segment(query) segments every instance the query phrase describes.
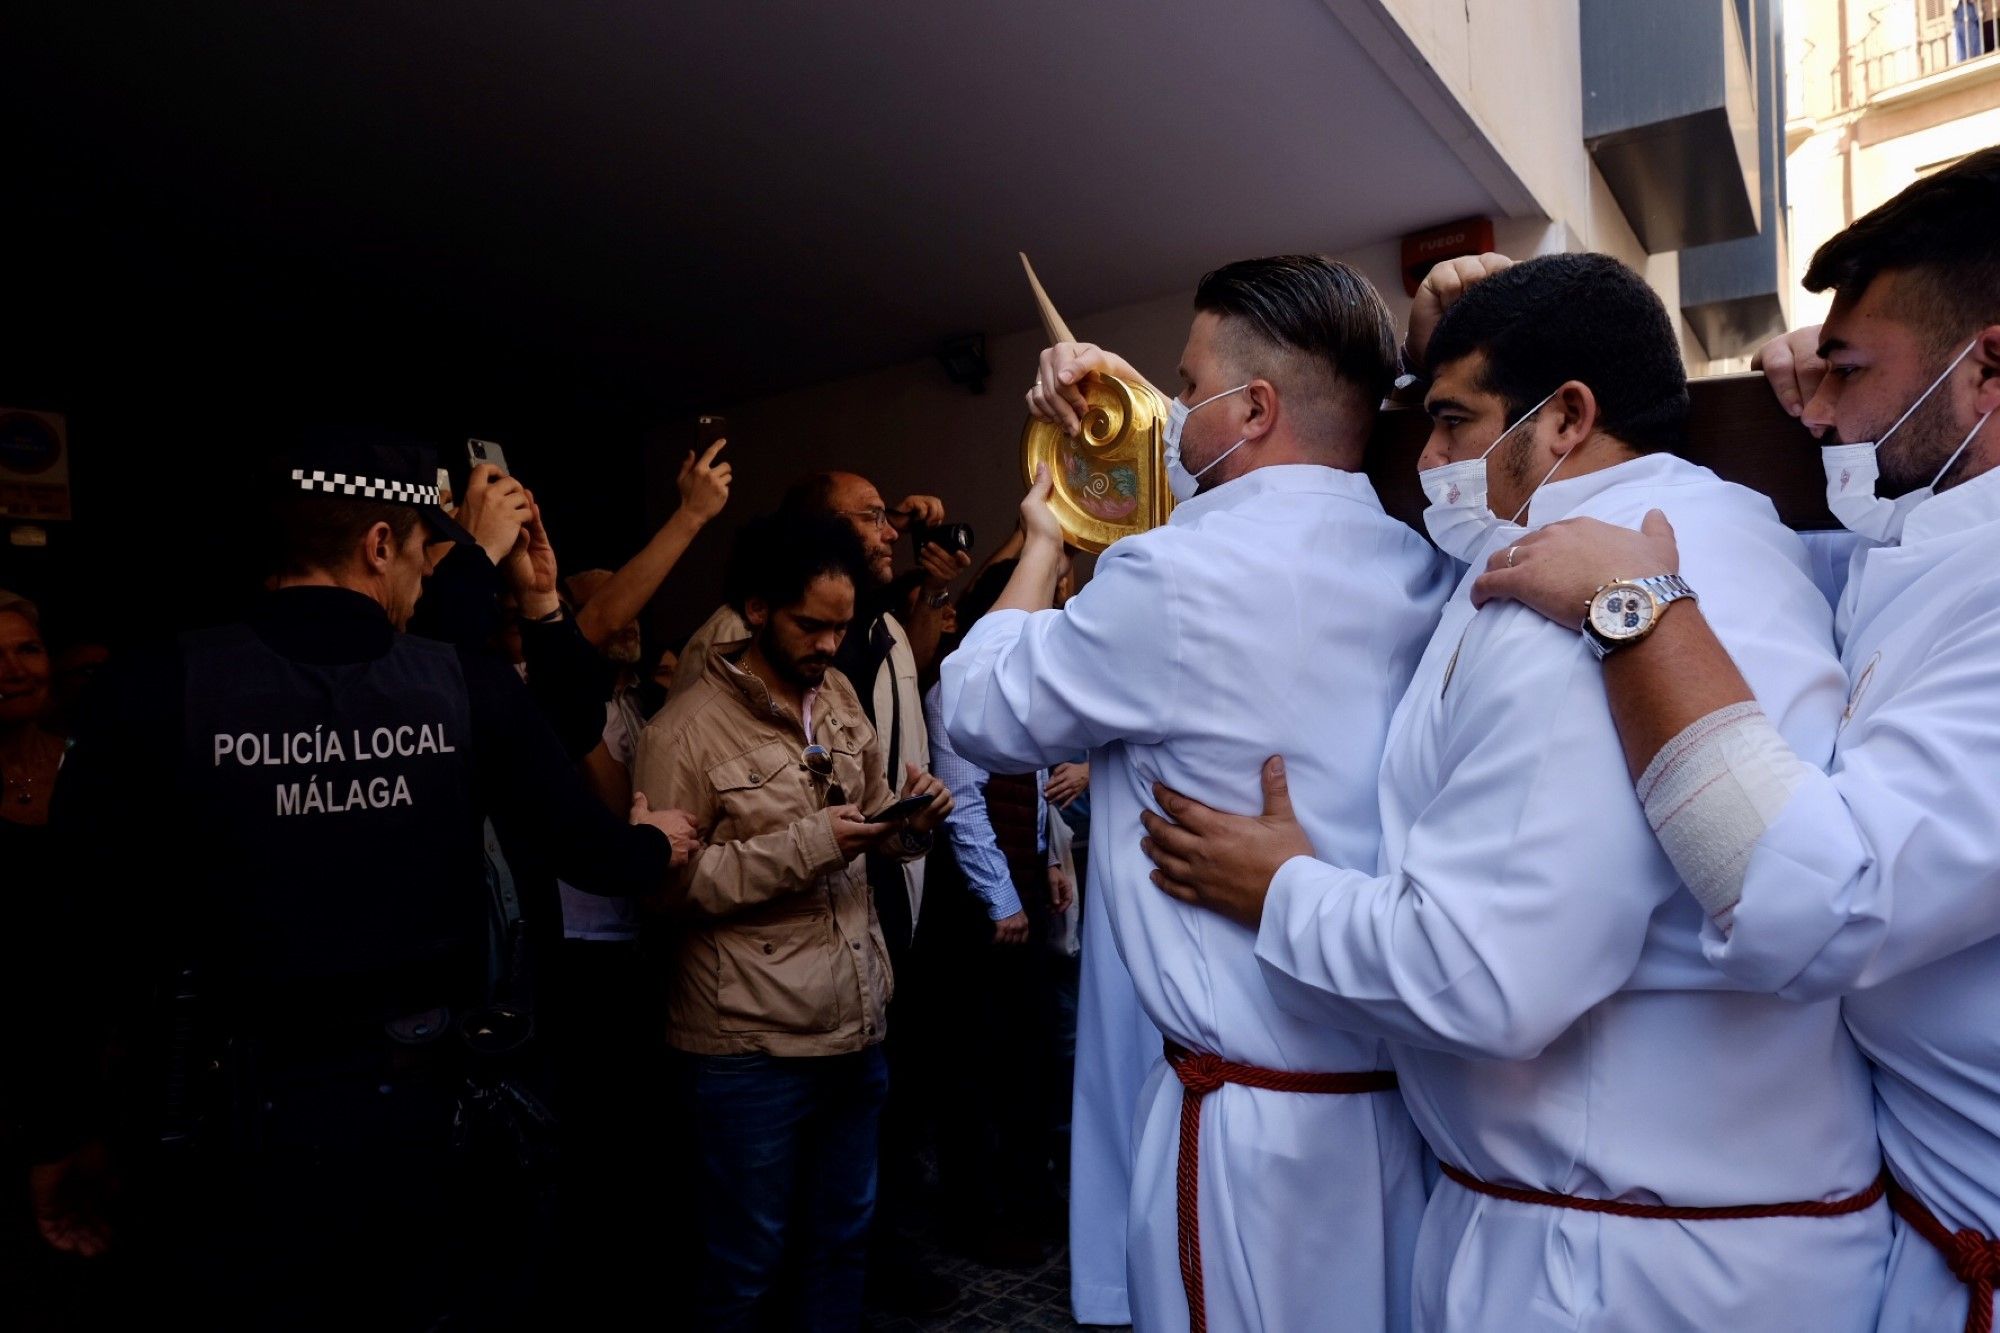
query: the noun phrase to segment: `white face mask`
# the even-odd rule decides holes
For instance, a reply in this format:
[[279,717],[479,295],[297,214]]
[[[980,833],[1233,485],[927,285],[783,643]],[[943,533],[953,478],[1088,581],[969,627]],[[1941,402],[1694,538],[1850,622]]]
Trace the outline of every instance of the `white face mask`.
[[[1453,558],[1470,562],[1496,529],[1506,526],[1488,507],[1487,457],[1516,430],[1532,419],[1555,394],[1554,390],[1499,435],[1478,457],[1420,471],[1419,481],[1430,503],[1422,518],[1434,543]],[[1517,523],[1532,497],[1533,490],[1508,523]],[[1534,489],[1538,490],[1555,473],[1554,467]]]
[[1879,448],[1936,390],[1979,342],[1975,337],[1894,423],[1873,442],[1825,446],[1820,450],[1827,483],[1827,501],[1830,510],[1845,528],[1869,539],[1885,543],[1898,541],[1909,513],[1935,494],[1935,487],[1963,453],[1992,413],[1983,414],[1928,484],[1895,499],[1875,495],[1875,484],[1879,476]]
[[1188,416],[1201,407],[1249,387],[1248,383],[1213,395],[1191,406],[1184,405],[1177,396],[1169,401],[1168,418],[1164,432],[1165,460],[1169,486],[1176,502],[1185,502],[1199,492],[1199,480],[1247,441],[1247,437],[1239,440],[1212,460],[1198,472],[1190,473],[1181,460],[1181,434]]

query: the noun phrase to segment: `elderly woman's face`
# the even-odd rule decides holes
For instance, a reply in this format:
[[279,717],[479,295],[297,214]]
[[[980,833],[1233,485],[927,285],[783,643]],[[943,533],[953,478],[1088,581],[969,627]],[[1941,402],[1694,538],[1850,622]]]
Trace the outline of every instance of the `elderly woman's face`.
[[0,611],[0,725],[11,725],[34,720],[47,711],[50,700],[51,662],[39,630],[27,617],[15,611]]

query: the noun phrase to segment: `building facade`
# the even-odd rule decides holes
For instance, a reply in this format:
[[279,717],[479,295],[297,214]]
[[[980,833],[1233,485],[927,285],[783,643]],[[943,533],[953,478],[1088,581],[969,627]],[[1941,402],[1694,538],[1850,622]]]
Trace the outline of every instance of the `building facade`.
[[[1793,0],[1786,34],[1790,72],[1786,127],[1795,284],[1818,244],[1916,180],[2000,140],[2000,0]],[[1813,323],[1824,317],[1829,298],[1800,291],[1794,297],[1796,322]]]

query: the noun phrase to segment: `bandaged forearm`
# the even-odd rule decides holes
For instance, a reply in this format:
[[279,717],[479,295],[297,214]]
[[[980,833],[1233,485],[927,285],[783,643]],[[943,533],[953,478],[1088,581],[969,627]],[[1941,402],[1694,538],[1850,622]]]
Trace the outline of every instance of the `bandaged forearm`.
[[1729,931],[1753,850],[1811,769],[1792,751],[1757,704],[1749,701],[1720,709],[1691,724],[1659,751],[1635,786],[1654,832],[1685,885],[1720,929]]

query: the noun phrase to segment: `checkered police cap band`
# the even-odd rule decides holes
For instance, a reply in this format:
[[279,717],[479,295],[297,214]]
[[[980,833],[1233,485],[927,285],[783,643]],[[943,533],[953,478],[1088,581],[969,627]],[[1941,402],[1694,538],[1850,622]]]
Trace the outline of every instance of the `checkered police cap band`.
[[292,469],[291,477],[303,490],[341,496],[380,500],[413,505],[437,506],[441,501],[438,486],[384,480],[353,474],[316,470]]

